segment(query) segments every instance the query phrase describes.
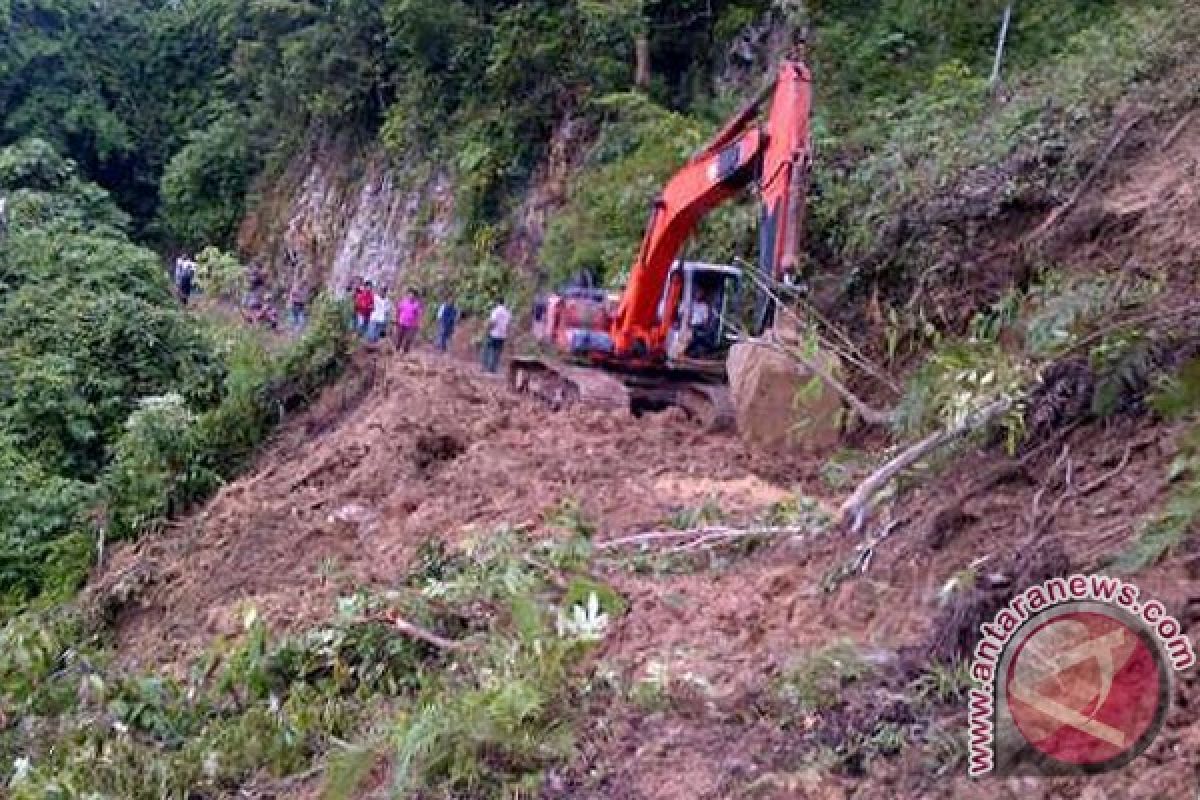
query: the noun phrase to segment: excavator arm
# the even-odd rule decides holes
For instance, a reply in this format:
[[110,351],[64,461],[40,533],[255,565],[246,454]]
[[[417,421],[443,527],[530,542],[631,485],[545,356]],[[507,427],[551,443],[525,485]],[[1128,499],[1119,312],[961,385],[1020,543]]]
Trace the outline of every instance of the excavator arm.
[[[710,211],[735,196],[752,182],[759,183],[761,199],[760,244],[760,269],[777,278],[796,266],[809,157],[809,116],[811,104],[811,76],[806,66],[798,61],[784,61],[772,85],[738,113],[666,185],[654,203],[647,229],[614,321],[612,336],[616,355],[650,359],[662,351],[680,297],[676,287],[663,299],[670,270],[698,222]],[[755,123],[760,105],[769,93],[773,101],[765,127]]]

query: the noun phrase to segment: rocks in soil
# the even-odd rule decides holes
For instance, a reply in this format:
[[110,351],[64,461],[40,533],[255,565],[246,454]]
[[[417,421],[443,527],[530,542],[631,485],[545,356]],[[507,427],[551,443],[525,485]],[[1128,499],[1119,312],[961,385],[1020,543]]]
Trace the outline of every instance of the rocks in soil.
[[[842,401],[834,391],[822,383],[799,362],[774,348],[757,342],[739,342],[732,347],[727,362],[727,369],[740,433],[746,442],[763,451],[774,451],[787,448],[814,451],[835,447],[839,442]],[[832,354],[821,352],[817,356],[831,373],[837,374],[840,364]]]
[[1085,359],[1067,359],[1053,364],[1045,371],[1039,384],[1030,395],[1026,415],[1027,442],[1045,441],[1045,437],[1076,421],[1084,419],[1091,411],[1096,382],[1095,376]]

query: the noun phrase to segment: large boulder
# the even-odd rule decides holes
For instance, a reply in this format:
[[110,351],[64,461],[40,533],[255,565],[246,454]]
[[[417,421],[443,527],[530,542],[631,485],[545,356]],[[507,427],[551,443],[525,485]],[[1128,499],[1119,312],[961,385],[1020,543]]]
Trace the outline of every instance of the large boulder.
[[[735,343],[728,356],[727,367],[739,432],[748,443],[760,449],[770,451],[783,449],[826,450],[835,448],[840,439],[844,405],[836,392],[806,369],[801,363],[778,349],[783,343],[775,346],[753,341]],[[831,354],[819,351],[816,356],[830,375],[840,376],[840,361]]]

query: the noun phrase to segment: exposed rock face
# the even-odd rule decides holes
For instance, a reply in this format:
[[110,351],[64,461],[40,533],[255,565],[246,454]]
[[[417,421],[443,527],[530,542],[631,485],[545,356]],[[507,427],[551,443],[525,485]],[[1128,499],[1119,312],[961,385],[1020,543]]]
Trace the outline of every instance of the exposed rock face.
[[512,233],[505,247],[505,261],[527,271],[535,269],[550,215],[564,204],[567,198],[571,180],[584,161],[586,154],[586,144],[595,133],[579,118],[568,115],[563,118],[552,135],[545,159],[537,169],[519,207],[513,212]]
[[388,285],[396,285],[423,258],[450,238],[455,224],[452,181],[448,171],[434,167],[426,177],[412,174],[394,165],[380,152],[357,154],[339,145],[324,144],[295,160],[283,176],[260,191],[261,200],[244,222],[238,236],[241,250],[259,259],[279,284],[286,285],[302,275],[313,285],[324,285],[339,291],[355,275]]
[[[726,362],[740,433],[747,442],[760,449],[768,451],[783,449],[823,450],[835,447],[840,439],[842,402],[836,393],[822,383],[818,384],[799,362],[768,346],[752,342],[738,342],[732,349]],[[841,367],[834,356],[821,352],[827,369],[836,375]]]
[[[378,148],[365,151],[352,142],[324,139],[293,160],[282,174],[265,180],[258,187],[258,200],[241,225],[238,244],[243,255],[258,260],[282,287],[302,276],[311,285],[340,290],[356,275],[397,289],[409,282],[428,285],[430,277],[466,266],[447,262],[449,246],[454,243],[460,223],[455,206],[455,174],[446,164],[431,164],[414,155],[411,163],[397,163]],[[551,137],[545,156],[502,227],[512,231],[500,249],[507,263],[527,273],[534,271],[549,215],[566,201],[570,180],[583,160],[592,132],[580,119],[566,114]]]

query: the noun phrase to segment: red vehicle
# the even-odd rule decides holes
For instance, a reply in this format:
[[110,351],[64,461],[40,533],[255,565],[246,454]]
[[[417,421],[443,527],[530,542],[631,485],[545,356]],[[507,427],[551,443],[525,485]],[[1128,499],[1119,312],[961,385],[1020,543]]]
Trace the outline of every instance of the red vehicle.
[[[554,348],[565,361],[515,357],[509,367],[510,382],[516,390],[535,394],[555,409],[576,402],[643,411],[677,405],[708,428],[725,427],[734,421],[726,387],[725,356],[733,337],[729,319],[743,273],[735,267],[682,260],[681,251],[703,215],[755,185],[761,201],[759,270],[777,281],[796,270],[811,154],[810,138],[811,78],[807,65],[797,59],[782,62],[773,80],[670,179],[654,203],[644,238],[625,290],[619,295],[588,287],[569,288],[539,300],[534,309],[534,339]],[[761,333],[771,322],[774,306],[762,295],[755,309],[752,333]],[[759,120],[760,109],[769,96],[772,104],[765,122]]]

